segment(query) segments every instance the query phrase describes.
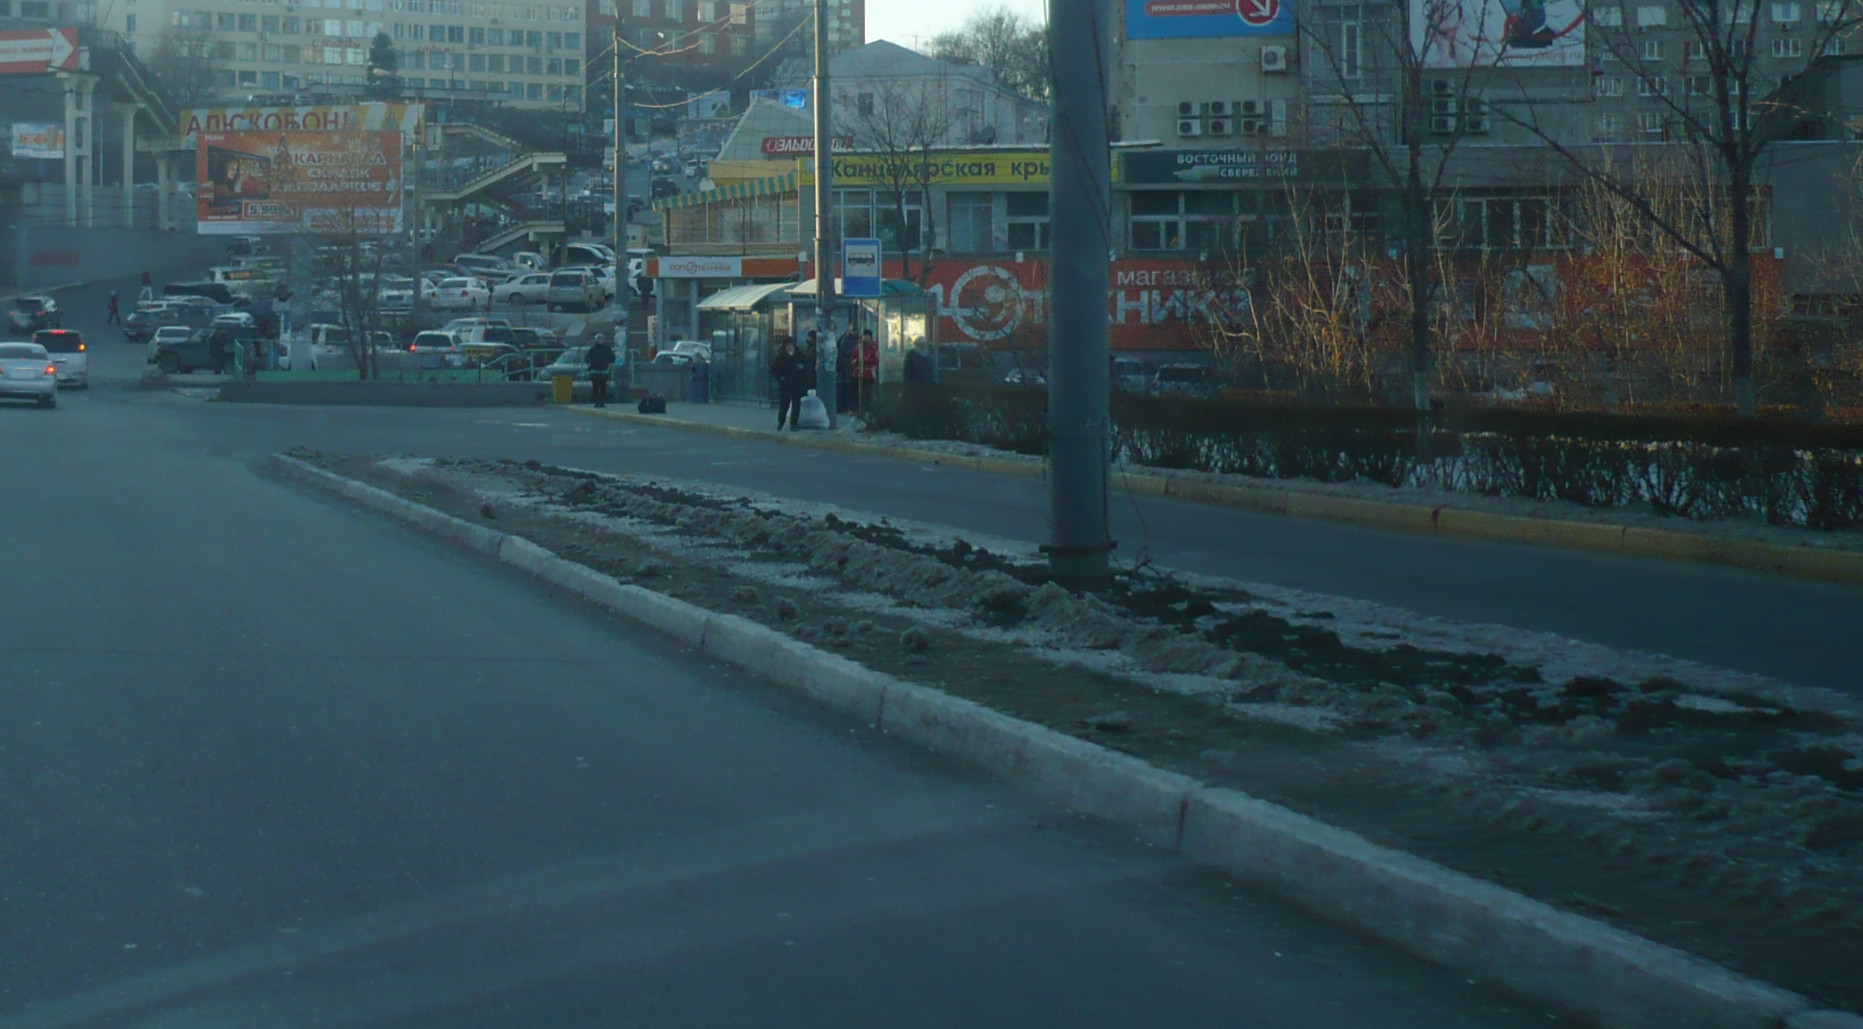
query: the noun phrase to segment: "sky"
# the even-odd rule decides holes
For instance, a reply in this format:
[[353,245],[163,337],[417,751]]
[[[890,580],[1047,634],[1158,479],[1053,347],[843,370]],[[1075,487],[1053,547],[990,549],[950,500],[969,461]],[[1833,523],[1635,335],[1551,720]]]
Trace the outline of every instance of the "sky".
[[1016,12],[1039,22],[1045,20],[1045,0],[866,0],[867,41],[871,42],[884,39],[912,49],[936,35],[959,27],[975,11],[994,6],[1005,6]]

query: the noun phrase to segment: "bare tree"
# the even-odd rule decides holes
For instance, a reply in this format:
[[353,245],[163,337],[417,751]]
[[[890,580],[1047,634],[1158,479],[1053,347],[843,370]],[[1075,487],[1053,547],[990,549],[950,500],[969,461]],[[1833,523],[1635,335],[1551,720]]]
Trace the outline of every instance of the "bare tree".
[[[929,191],[939,172],[933,151],[947,145],[962,113],[954,108],[945,80],[941,78],[926,80],[879,79],[855,95],[839,93],[836,99],[841,121],[853,139],[855,153],[844,159],[863,167],[859,178],[877,180],[890,208],[890,219],[905,277],[923,284],[930,274],[930,243],[935,237],[935,219]],[[913,253],[920,253],[917,274],[913,270]],[[914,211],[919,215],[916,224],[911,216]]]
[[217,90],[214,80],[216,67],[214,33],[201,15],[195,16],[202,19],[200,24],[172,25],[164,29],[146,63],[150,71],[167,90],[176,107],[185,108],[196,106],[215,97]]
[[[1399,223],[1395,235],[1413,404],[1420,410],[1428,410],[1432,380],[1432,303],[1440,287],[1437,269],[1440,218],[1452,197],[1449,161],[1468,118],[1485,116],[1470,89],[1474,69],[1492,61],[1494,55],[1477,50],[1457,53],[1460,42],[1440,8],[1457,0],[1426,0],[1418,5],[1395,3],[1316,7],[1300,22],[1304,53],[1309,54],[1309,137],[1316,142],[1357,147],[1369,154],[1373,168],[1394,190]],[[1445,116],[1454,123],[1449,131],[1436,132]]]
[[[1798,3],[1772,4],[1772,28],[1762,31],[1762,0],[1676,0],[1675,5],[1655,8],[1593,8],[1586,18],[1591,50],[1609,66],[1620,66],[1642,100],[1637,126],[1640,136],[1664,141],[1660,160],[1632,161],[1622,146],[1577,147],[1566,135],[1539,122],[1535,108],[1523,106],[1524,115],[1496,112],[1530,128],[1560,159],[1619,198],[1718,279],[1725,324],[1726,362],[1736,408],[1741,417],[1755,417],[1759,406],[1754,381],[1754,289],[1751,252],[1763,239],[1763,200],[1758,173],[1764,154],[1798,116],[1785,79],[1765,73],[1769,62],[1841,52],[1837,43],[1855,32],[1863,12],[1857,0],[1817,0],[1809,33],[1797,28],[1802,11]],[[1679,78],[1667,45],[1682,43]],[[1680,25],[1667,26],[1668,11],[1677,12]]]
[[1031,99],[1046,100],[1049,92],[1048,58],[1046,25],[1001,5],[978,9],[958,28],[932,37],[925,46],[926,53],[939,59],[974,63],[992,71],[1001,85]]

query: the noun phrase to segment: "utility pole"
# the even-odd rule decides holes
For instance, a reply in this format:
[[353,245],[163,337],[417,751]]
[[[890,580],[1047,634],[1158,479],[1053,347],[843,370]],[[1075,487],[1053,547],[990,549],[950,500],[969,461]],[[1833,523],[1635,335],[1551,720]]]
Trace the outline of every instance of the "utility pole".
[[1045,548],[1055,580],[1087,588],[1110,580],[1109,477],[1109,402],[1108,299],[1110,248],[1110,151],[1108,135],[1109,0],[1051,0],[1047,27],[1052,81],[1049,371],[1050,541]]
[[625,125],[625,90],[624,79],[627,63],[623,58],[622,0],[614,0],[613,44],[613,69],[614,121],[613,138],[614,154],[613,185],[614,207],[613,221],[614,249],[616,255],[615,280],[615,339],[618,359],[625,362],[628,358],[627,338],[632,284],[628,277],[627,238],[627,182],[628,174]]
[[814,37],[815,59],[813,98],[814,111],[815,251],[818,309],[817,395],[825,406],[830,428],[838,427],[836,376],[836,340],[833,329],[835,298],[835,279],[832,174],[832,132],[830,118],[827,0],[814,0]]

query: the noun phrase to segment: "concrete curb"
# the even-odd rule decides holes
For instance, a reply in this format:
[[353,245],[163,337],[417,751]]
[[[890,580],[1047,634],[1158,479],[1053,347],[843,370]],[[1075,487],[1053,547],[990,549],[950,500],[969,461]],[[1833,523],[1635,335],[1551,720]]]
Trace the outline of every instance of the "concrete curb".
[[[1245,510],[1398,531],[1432,533],[1467,539],[1602,551],[1633,556],[1721,565],[1815,581],[1863,584],[1863,553],[1800,547],[1671,530],[1498,514],[1457,508],[1332,496],[1261,486],[1229,485],[1149,472],[1114,469],[1117,483],[1133,493],[1199,502]],[[730,437],[909,460],[923,464],[1027,476],[1045,475],[1045,462],[935,452],[804,433],[782,434],[603,409],[571,407],[572,411],[617,420],[689,430]]]
[[1048,801],[1135,827],[1146,840],[1175,849],[1189,859],[1224,871],[1323,917],[1352,926],[1418,956],[1614,1027],[1644,1029],[1863,1029],[1863,1019],[1841,1012],[1816,1010],[1803,996],[1745,977],[1701,959],[1409,855],[1232,789],[1216,787],[951,695],[871,670],[739,616],[712,611],[602,575],[527,540],[479,526],[283,455],[272,455],[269,466],[286,478],[318,487],[510,565],[722,660],[873,724],[882,730],[1018,783]]

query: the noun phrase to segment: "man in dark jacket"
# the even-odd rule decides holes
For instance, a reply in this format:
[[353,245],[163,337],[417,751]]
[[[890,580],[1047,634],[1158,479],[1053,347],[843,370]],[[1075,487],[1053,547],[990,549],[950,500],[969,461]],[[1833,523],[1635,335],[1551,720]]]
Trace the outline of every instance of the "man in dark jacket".
[[590,374],[594,407],[599,408],[605,407],[611,370],[616,360],[616,352],[605,335],[597,335],[591,340],[585,358]]
[[798,350],[792,337],[784,336],[779,340],[771,369],[772,379],[777,388],[779,403],[778,430],[783,429],[786,423],[792,432],[798,428],[801,399],[807,394],[814,371],[806,357]]

